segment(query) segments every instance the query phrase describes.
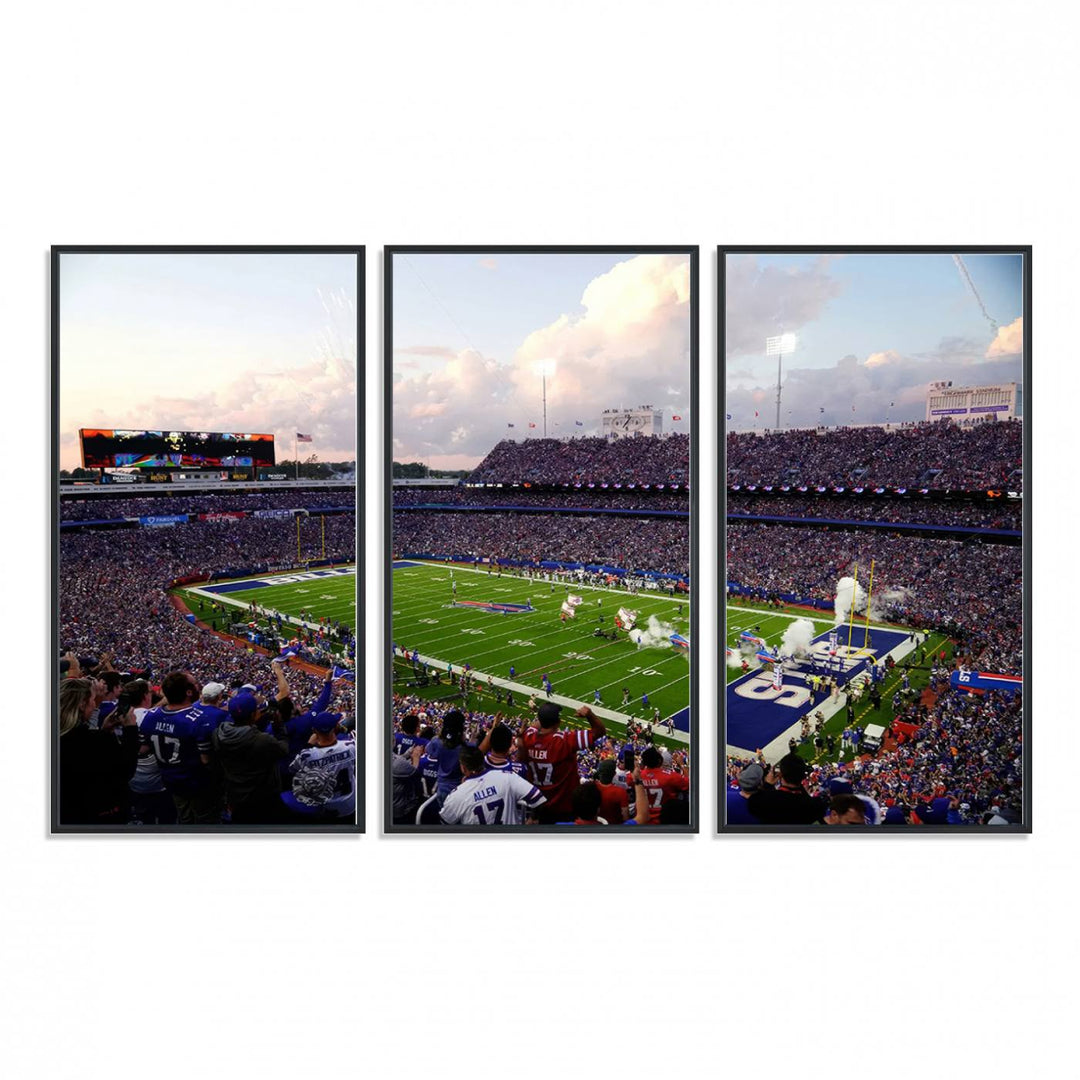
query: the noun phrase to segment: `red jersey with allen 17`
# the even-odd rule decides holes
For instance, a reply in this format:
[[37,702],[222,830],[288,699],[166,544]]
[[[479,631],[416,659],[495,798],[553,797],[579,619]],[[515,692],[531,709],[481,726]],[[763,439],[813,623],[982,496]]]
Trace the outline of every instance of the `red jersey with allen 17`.
[[594,739],[591,730],[561,729],[546,733],[530,727],[522,738],[526,749],[529,778],[547,798],[547,809],[563,813],[571,811],[573,795],[580,784],[577,762],[577,753],[592,746]]
[[659,824],[662,804],[689,791],[689,780],[685,775],[665,768],[643,768],[640,770],[642,782],[648,792],[650,812],[650,824]]

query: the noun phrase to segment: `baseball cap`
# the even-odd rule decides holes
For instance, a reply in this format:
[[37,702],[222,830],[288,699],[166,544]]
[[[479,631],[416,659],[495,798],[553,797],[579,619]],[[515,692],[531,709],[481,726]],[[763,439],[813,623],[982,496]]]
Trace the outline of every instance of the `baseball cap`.
[[230,716],[235,719],[247,719],[254,715],[258,708],[258,702],[254,695],[250,693],[242,692],[235,695],[228,703],[228,711]]
[[244,692],[248,692],[253,694],[257,691],[257,687],[253,684],[249,683],[245,683],[240,687],[240,691]]
[[314,730],[325,733],[335,730],[340,722],[342,714],[338,713],[324,712],[317,713],[312,721],[312,726]]
[[221,696],[226,691],[226,687],[222,684],[217,682],[208,682],[202,687],[201,698],[204,701],[211,701]]
[[743,769],[738,776],[739,789],[743,792],[750,793],[758,790],[762,785],[764,777],[764,771],[759,762],[752,762]]

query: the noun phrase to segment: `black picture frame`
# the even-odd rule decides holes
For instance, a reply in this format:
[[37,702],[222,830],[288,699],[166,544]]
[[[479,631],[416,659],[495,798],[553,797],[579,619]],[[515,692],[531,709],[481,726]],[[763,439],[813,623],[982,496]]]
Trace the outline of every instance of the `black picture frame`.
[[955,837],[1025,835],[1032,833],[1032,792],[1031,693],[1026,658],[1031,655],[1032,612],[1031,491],[1032,434],[1031,415],[1032,323],[1032,245],[807,245],[720,245],[717,249],[717,290],[718,434],[717,444],[719,577],[718,599],[721,628],[717,654],[718,672],[726,671],[726,523],[727,519],[726,444],[727,389],[726,382],[726,256],[731,255],[1020,255],[1023,260],[1023,451],[1024,487],[1022,508],[1024,595],[1023,626],[1025,673],[1022,690],[1023,714],[1023,823],[980,828],[953,825],[859,826],[832,829],[816,825],[730,825],[726,824],[727,686],[718,684],[719,698],[717,773],[717,828],[724,836],[754,836],[772,834],[827,836],[914,837],[937,834]]
[[[363,440],[365,348],[365,245],[88,245],[53,245],[50,249],[50,365],[51,393],[49,466],[51,479],[50,534],[51,599],[50,646],[52,658],[59,655],[58,583],[59,578],[59,454],[61,257],[68,254],[207,255],[352,255],[356,260],[356,327],[357,357],[356,452],[357,478],[356,501],[356,552],[357,658],[364,657],[363,601],[365,592],[361,538],[364,534],[364,445]],[[354,824],[218,825],[66,825],[59,821],[59,742],[58,719],[59,680],[53,678],[50,693],[50,834],[189,836],[196,833],[224,836],[247,834],[320,834],[354,836],[365,832],[365,722],[363,706],[365,668],[359,661],[356,667],[356,690],[357,794]]]
[[[586,835],[663,837],[679,834],[694,834],[700,830],[700,778],[703,774],[698,755],[699,718],[698,681],[698,549],[699,417],[699,246],[693,245],[469,245],[390,245],[384,248],[383,298],[384,302],[383,344],[384,532],[383,554],[384,618],[382,678],[384,682],[381,700],[385,713],[379,720],[382,732],[384,798],[382,832],[392,836],[462,835],[480,837],[493,834],[516,836]],[[569,829],[560,825],[498,826],[397,825],[393,824],[391,767],[393,658],[390,654],[392,634],[393,404],[393,257],[424,254],[491,255],[628,255],[661,254],[684,255],[690,259],[690,393],[691,397],[690,460],[690,548],[691,552],[690,649],[690,755],[692,775],[689,824],[673,825],[597,830]]]

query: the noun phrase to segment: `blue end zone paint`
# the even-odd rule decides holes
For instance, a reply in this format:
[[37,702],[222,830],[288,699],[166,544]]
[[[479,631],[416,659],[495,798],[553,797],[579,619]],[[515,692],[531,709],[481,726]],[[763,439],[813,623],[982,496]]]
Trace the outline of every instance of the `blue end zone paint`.
[[[815,656],[788,662],[784,668],[784,690],[778,694],[771,689],[771,668],[761,668],[734,681],[727,688],[727,744],[750,751],[763,747],[800,720],[803,715],[824,704],[824,696],[811,705],[804,676],[825,670],[822,665],[827,658],[828,632],[814,639]],[[910,637],[908,632],[870,629],[869,650],[879,659]],[[844,660],[843,678],[848,681],[867,669],[867,660],[863,655]],[[852,640],[861,644],[863,634],[857,631]],[[787,698],[788,704],[777,703],[777,697]],[[840,639],[842,648],[847,635],[842,631]],[[805,695],[806,701],[794,700]]]
[[689,734],[690,730],[690,707],[685,707],[673,715],[674,727],[678,730]]
[[333,570],[309,570],[305,571],[283,572],[269,575],[268,580],[258,579],[225,582],[198,586],[200,591],[218,594],[225,594],[285,584],[295,584],[347,576],[344,572]]
[[392,569],[402,569],[416,567],[424,565],[420,563],[409,561],[397,561],[392,563]]
[[219,594],[225,594],[233,592],[244,591],[266,587],[269,583],[259,580],[253,580],[251,581],[228,582],[215,585],[208,585],[200,586],[201,591]]

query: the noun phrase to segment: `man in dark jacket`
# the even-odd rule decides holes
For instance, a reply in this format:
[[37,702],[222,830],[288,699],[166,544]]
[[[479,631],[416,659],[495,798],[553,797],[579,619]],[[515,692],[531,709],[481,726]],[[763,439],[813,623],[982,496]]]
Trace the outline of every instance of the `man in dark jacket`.
[[809,770],[806,761],[796,754],[789,754],[780,759],[778,765],[767,773],[762,787],[747,800],[747,810],[763,824],[812,824],[822,822],[828,806],[826,799],[811,796],[802,785]]
[[283,817],[279,763],[290,754],[279,717],[275,720],[272,734],[260,731],[257,726],[264,713],[264,707],[252,693],[243,692],[233,696],[228,705],[229,719],[220,724],[213,733],[214,758],[224,777],[227,801],[234,824],[279,824]]

